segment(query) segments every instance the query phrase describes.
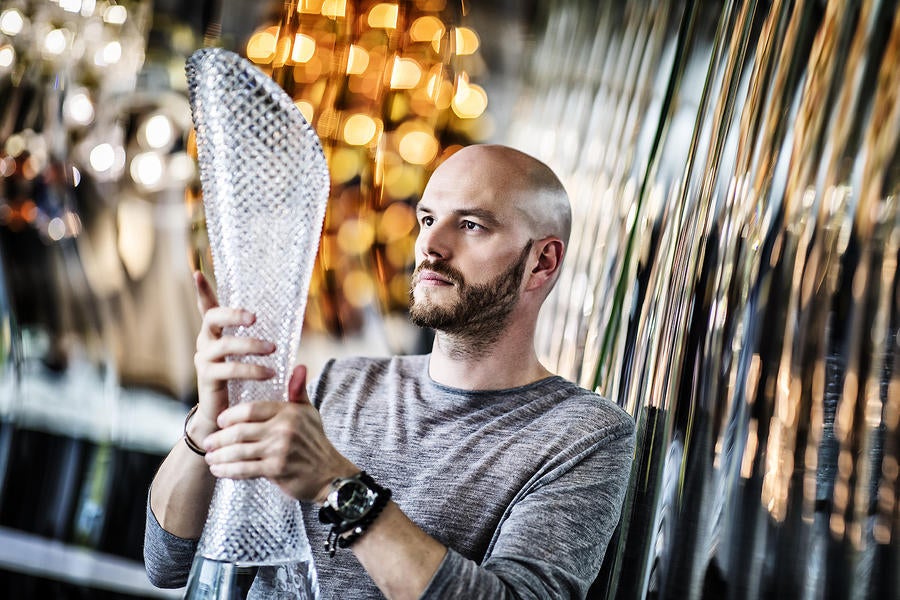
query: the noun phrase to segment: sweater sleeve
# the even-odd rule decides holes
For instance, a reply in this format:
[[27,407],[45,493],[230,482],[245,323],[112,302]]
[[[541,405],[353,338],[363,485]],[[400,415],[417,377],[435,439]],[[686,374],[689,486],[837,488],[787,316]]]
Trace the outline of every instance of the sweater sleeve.
[[607,545],[617,524],[629,478],[634,448],[634,426],[628,417],[597,434],[593,441],[563,464],[543,476],[512,505],[505,516],[484,560],[480,565],[450,549],[423,594],[422,599],[459,598],[482,599],[507,599],[584,598],[600,568]]
[[144,563],[148,578],[153,585],[160,588],[177,588],[186,585],[192,563],[199,540],[187,539],[176,536],[163,529],[151,509],[148,495],[144,544]]

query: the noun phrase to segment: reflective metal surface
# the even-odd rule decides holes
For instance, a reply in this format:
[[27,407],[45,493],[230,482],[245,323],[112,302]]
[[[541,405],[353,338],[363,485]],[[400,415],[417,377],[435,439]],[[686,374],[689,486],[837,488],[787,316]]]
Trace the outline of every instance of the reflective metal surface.
[[547,160],[562,175],[573,200],[575,229],[565,273],[541,320],[540,350],[550,367],[616,400],[634,415],[638,424],[636,461],[621,523],[592,594],[601,598],[874,598],[900,595],[900,488],[897,483],[900,446],[900,283],[897,267],[900,232],[900,8],[896,2],[700,2],[551,2],[538,33],[526,89],[511,127],[510,142]]

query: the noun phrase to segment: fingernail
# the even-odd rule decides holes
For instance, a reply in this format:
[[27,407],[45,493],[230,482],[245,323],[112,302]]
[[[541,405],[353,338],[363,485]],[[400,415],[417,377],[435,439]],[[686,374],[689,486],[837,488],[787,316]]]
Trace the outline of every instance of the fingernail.
[[244,312],[242,316],[242,322],[243,324],[248,325],[252,324],[255,320],[255,315],[252,315],[254,314],[248,312]]
[[272,352],[276,350],[276,346],[274,343],[270,342],[265,342],[265,350],[268,352]]

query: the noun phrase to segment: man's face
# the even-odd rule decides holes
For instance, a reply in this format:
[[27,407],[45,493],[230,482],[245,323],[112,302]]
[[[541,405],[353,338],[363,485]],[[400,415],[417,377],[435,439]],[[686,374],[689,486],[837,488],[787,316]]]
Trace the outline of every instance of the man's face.
[[[413,275],[410,293],[410,316],[414,324],[423,327],[429,327],[449,333],[464,333],[475,338],[495,339],[502,330],[519,297],[519,288],[532,244],[529,240],[516,261],[492,280],[479,284],[467,283],[461,272],[444,262],[425,260],[418,265]],[[434,301],[427,293],[416,298],[416,288],[424,278],[436,279],[447,281],[456,288],[456,297],[443,302]]]
[[410,293],[410,314],[414,323],[449,333],[495,337],[501,332],[517,303],[532,244],[530,233],[512,203],[505,187],[498,184],[497,177],[482,165],[464,160],[443,165],[433,176],[417,208],[420,229],[416,244],[416,267]]

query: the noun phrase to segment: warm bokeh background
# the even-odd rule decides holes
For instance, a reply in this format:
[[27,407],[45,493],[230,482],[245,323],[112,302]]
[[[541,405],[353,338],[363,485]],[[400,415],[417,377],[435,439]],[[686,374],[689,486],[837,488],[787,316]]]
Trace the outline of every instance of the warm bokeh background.
[[299,353],[314,371],[328,356],[424,351],[430,337],[407,324],[405,310],[416,202],[433,168],[460,146],[485,141],[507,143],[548,161],[569,189],[575,220],[565,271],[541,318],[538,349],[548,367],[615,400],[636,418],[638,429],[636,460],[623,517],[591,596],[626,598],[862,598],[900,595],[900,204],[900,5],[895,1],[774,2],[534,0],[525,1],[373,0],[114,2],[91,0],[0,0],[0,597],[119,598],[172,596],[144,583],[140,563],[146,486],[195,398],[192,358],[198,321],[190,269],[211,270],[184,77],[184,58],[204,45],[224,46],[248,57],[286,90],[321,137],[331,171],[332,192]]

